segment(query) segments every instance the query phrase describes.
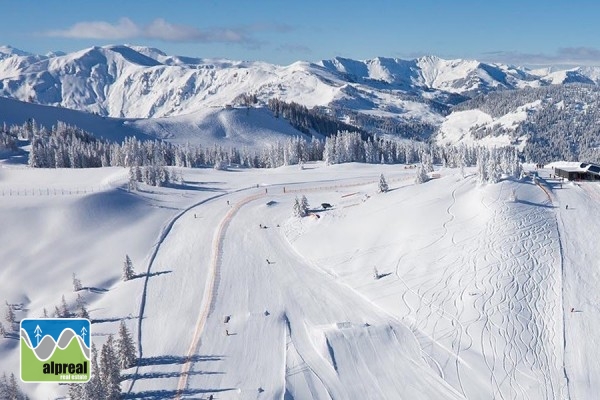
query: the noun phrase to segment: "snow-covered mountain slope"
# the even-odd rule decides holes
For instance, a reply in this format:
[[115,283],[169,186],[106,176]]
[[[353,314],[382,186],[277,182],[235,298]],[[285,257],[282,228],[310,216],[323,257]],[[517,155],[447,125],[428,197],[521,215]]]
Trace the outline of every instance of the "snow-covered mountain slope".
[[[527,179],[480,186],[473,175],[462,178],[458,170],[439,169],[440,178],[414,186],[414,170],[397,166],[354,164],[327,166],[319,163],[267,170],[182,170],[184,184],[167,188],[142,187],[138,193],[121,190],[127,179],[126,169],[42,170],[0,165],[0,219],[11,228],[0,231],[0,260],[0,291],[10,304],[18,304],[17,318],[38,317],[64,299],[73,307],[78,293],[86,299],[92,321],[92,339],[99,347],[124,319],[141,345],[139,367],[124,371],[126,398],[182,398],[213,395],[219,399],[261,398],[376,399],[593,398],[600,388],[600,353],[590,336],[600,328],[597,312],[599,279],[594,261],[600,254],[589,237],[600,231],[595,204],[600,195],[594,184],[562,185],[548,177],[552,169],[540,171],[542,188]],[[0,372],[19,374],[18,340],[0,337]],[[58,384],[22,384],[31,398],[59,398],[67,389]],[[295,197],[306,193],[313,215],[299,219],[290,216]],[[140,277],[124,282],[119,279],[125,254],[129,254]],[[376,193],[380,173],[384,173],[392,191]],[[71,279],[74,271],[85,289],[74,294]],[[324,201],[334,206],[326,212],[318,205]]]
[[29,103],[3,97],[0,97],[0,123],[10,125],[22,125],[30,121],[32,121],[49,129],[60,121],[80,128],[98,137],[101,137],[111,141],[122,142],[127,136],[133,136],[143,140],[153,138],[136,127],[130,121],[123,119],[104,117],[80,111],[57,107]]
[[471,95],[486,92],[500,88],[516,88],[537,85],[539,78],[525,71],[503,65],[486,64],[473,60],[446,60],[433,56],[428,56],[408,61],[406,60],[379,57],[371,60],[361,61],[339,58],[320,62],[326,67],[344,74],[351,81],[367,82],[372,81],[384,82],[401,89],[409,91],[422,91],[435,90],[454,94]]
[[569,85],[558,85],[536,88],[529,88],[517,91],[503,91],[491,93],[457,105],[441,125],[436,137],[437,142],[441,144],[463,143],[468,144],[476,143],[492,146],[501,146],[512,145],[519,146],[532,161],[549,162],[557,159],[574,160],[588,159],[595,160],[600,154],[598,150],[600,143],[598,136],[600,93],[598,86],[586,84],[573,84]]
[[[212,146],[216,144],[220,146],[235,148],[263,148],[270,144],[274,145],[278,142],[282,142],[291,137],[302,136],[310,140],[311,136],[307,136],[293,127],[284,118],[276,118],[268,108],[225,108],[217,107],[196,112],[191,114],[164,118],[141,119],[125,122],[125,125],[131,126],[135,131],[141,132],[152,137],[159,138],[173,143],[186,144],[200,144],[204,146]],[[323,139],[321,135],[313,132],[313,137]]]
[[[80,128],[98,137],[120,143],[127,137],[136,137],[141,140],[158,139],[181,144],[187,143],[209,147],[215,145],[240,148],[262,148],[269,144],[283,142],[290,137],[302,136],[305,134],[292,127],[284,118],[276,118],[268,108],[224,108],[220,107],[210,108],[190,114],[165,118],[129,119],[105,117],[65,108],[41,105],[0,97],[0,122],[9,125],[21,125],[33,120],[37,124],[50,128],[60,121]],[[314,137],[321,138],[318,134],[313,132]]]
[[449,105],[459,103],[472,96],[501,89],[512,89],[570,82],[591,82],[597,80],[598,72],[590,68],[565,71],[532,72],[521,68],[482,63],[474,60],[445,60],[432,56],[406,60],[379,57],[362,61],[339,58],[313,63],[299,61],[288,66],[280,66],[259,62],[206,59],[168,55],[158,49],[123,44],[89,48],[68,54],[57,53],[45,56],[34,55],[9,47],[0,48],[0,95],[26,101],[78,110],[116,118],[158,118],[196,113],[211,107],[221,107],[238,102],[242,94],[253,94],[263,106],[272,98],[301,104],[309,108],[322,107],[332,110],[334,115],[351,123],[371,125],[371,129],[385,131],[359,116],[386,118],[392,121],[414,122],[438,126]]

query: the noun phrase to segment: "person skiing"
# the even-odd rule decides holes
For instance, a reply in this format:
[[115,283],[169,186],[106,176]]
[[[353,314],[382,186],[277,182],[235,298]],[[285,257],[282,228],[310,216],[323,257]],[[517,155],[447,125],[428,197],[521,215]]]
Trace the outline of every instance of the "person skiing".
[[568,210],[568,203],[566,206],[566,210]]

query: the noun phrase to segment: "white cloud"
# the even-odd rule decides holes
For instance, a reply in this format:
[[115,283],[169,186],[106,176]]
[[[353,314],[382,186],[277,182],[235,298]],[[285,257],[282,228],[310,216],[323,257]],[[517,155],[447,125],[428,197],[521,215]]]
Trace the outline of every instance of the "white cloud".
[[135,38],[141,36],[142,31],[134,22],[127,18],[122,18],[115,24],[111,24],[107,22],[99,21],[77,23],[68,29],[62,30],[54,30],[46,32],[46,36],[85,39],[124,39]]
[[[121,18],[116,24],[103,21],[80,22],[65,30],[54,30],[46,32],[45,36],[84,39],[100,39],[111,40],[134,39],[153,39],[171,42],[188,42],[205,43],[212,42],[254,44],[256,41],[251,37],[250,32],[266,29],[263,25],[256,29],[252,27],[230,28],[214,28],[207,30],[202,30],[190,26],[173,24],[159,18],[144,26],[140,26],[128,18]],[[279,25],[272,29],[282,29]]]

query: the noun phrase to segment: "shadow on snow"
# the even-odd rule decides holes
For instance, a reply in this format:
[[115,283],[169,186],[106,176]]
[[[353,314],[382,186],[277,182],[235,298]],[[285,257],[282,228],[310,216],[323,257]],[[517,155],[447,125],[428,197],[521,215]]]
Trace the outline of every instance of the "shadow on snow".
[[218,389],[184,389],[179,394],[177,390],[151,390],[134,393],[124,394],[120,395],[122,399],[139,399],[156,400],[169,399],[176,398],[178,394],[186,397],[192,395],[211,393],[215,393],[231,391],[237,390],[237,388],[220,388]]

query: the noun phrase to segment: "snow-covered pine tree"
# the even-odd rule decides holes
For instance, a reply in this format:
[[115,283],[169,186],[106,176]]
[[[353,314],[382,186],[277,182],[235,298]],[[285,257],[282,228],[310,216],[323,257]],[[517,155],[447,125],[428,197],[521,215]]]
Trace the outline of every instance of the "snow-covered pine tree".
[[89,314],[86,307],[86,302],[84,298],[78,293],[76,301],[77,307],[76,315],[80,318],[84,318],[89,319]]
[[130,168],[129,166],[129,171],[128,190],[131,191],[136,191],[138,188],[138,183],[136,169],[139,171],[139,167],[136,167],[131,166]]
[[100,370],[98,360],[98,352],[96,347],[94,343],[92,343],[91,352],[91,376],[89,381],[85,385],[85,394],[86,398],[91,400],[96,399],[106,399],[106,390],[102,383],[100,376]]
[[419,164],[419,166],[417,166],[415,178],[415,184],[421,184],[427,182],[429,178],[427,174],[426,170],[423,164]]
[[302,195],[300,202],[300,205],[302,210],[303,216],[304,216],[308,215],[309,209],[309,204],[307,199],[305,195]]
[[70,316],[70,312],[64,296],[63,294],[61,301],[60,310],[59,308],[61,318],[67,318]]
[[81,290],[82,288],[81,280],[77,278],[76,273],[73,272],[72,277],[73,290],[76,292]]
[[486,165],[485,164],[487,178],[487,182],[491,183],[495,183],[499,182],[501,175],[501,170],[500,157],[498,152],[494,148],[489,154]]
[[127,328],[126,322],[122,320],[120,325],[117,343],[118,354],[119,358],[120,367],[123,369],[127,369],[133,367],[136,363],[136,359],[137,359],[135,346],[132,338],[130,333]]
[[487,160],[488,156],[487,149],[483,148],[478,148],[476,165],[479,183],[483,183],[487,182],[488,178],[486,164],[487,166]]
[[81,318],[90,319],[90,318],[89,314],[85,305],[82,305],[77,311],[77,317]]
[[74,400],[87,400],[90,398],[85,396],[85,386],[79,383],[73,383],[68,385],[68,395],[69,399]]
[[[7,335],[6,329],[5,328],[1,321],[0,324],[0,337],[6,337]],[[2,398],[1,395],[0,398]]]
[[116,354],[113,335],[111,333],[102,347],[100,362],[100,379],[102,386],[106,389],[105,399],[115,400],[120,398],[121,394],[120,387],[121,375],[118,357]]
[[3,373],[2,377],[0,379],[0,399],[11,399],[10,394],[8,388],[8,380],[6,376],[6,373]]
[[16,322],[16,316],[12,305],[10,305],[7,300],[6,303],[6,308],[5,319],[9,324],[11,330],[13,329],[14,325]]
[[122,280],[125,281],[129,280],[133,278],[135,274],[133,267],[132,261],[128,255],[126,255],[123,267],[122,276]]
[[389,187],[387,183],[383,174],[383,172],[380,176],[380,178],[378,188],[378,192],[380,193],[384,193],[388,191],[389,189]]
[[9,400],[27,400],[28,398],[22,391],[17,382],[17,380],[14,374],[15,373],[11,373],[8,383],[7,387],[9,396],[6,398]]
[[302,209],[299,199],[296,196],[293,208],[293,216],[296,217],[300,218],[305,216],[305,215]]

